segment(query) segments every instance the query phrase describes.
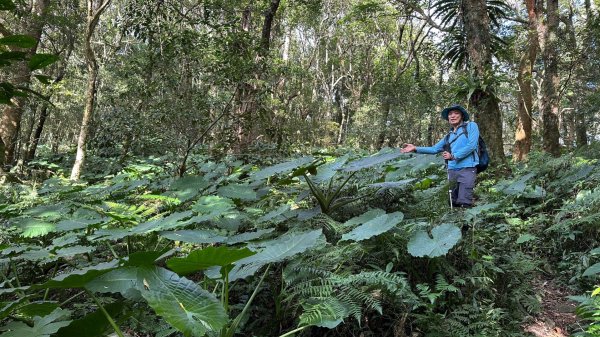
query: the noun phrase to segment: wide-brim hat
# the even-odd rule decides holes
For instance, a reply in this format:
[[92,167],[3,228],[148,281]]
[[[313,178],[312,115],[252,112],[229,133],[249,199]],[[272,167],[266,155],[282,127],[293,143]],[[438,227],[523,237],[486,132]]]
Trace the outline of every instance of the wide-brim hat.
[[463,117],[463,121],[468,121],[470,117],[466,109],[463,107],[459,105],[453,105],[444,109],[441,113],[441,117],[446,120],[448,120],[448,115],[450,111],[455,110],[459,111],[461,112]]

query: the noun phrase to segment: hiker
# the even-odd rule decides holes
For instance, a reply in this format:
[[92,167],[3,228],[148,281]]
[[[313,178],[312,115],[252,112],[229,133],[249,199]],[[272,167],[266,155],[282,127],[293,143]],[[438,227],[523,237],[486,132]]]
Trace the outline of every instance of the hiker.
[[451,206],[460,207],[471,207],[473,204],[473,191],[475,184],[477,171],[476,167],[479,163],[479,155],[477,150],[478,146],[479,132],[478,125],[474,122],[469,122],[469,115],[465,108],[459,105],[454,105],[444,109],[441,113],[441,117],[449,122],[451,128],[447,136],[431,147],[418,147],[412,144],[404,144],[400,152],[405,153],[412,152],[428,154],[434,154],[442,152],[442,156],[446,161],[449,182],[455,186],[451,191]]

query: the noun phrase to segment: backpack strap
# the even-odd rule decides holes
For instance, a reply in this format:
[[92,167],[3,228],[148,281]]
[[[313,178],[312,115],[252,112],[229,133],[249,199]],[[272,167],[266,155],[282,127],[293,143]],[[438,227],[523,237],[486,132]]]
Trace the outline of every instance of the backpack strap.
[[445,143],[449,145],[450,145],[456,141],[461,135],[465,134],[468,139],[468,134],[467,125],[465,125],[469,122],[465,123],[464,123],[460,126],[463,128],[463,132],[457,136],[451,141],[450,142],[448,141],[452,131],[449,132],[445,137]]
[[[463,128],[463,132],[456,137],[451,141],[449,143],[449,138],[452,131],[449,132],[445,137],[445,143],[449,146],[457,140],[463,133],[468,139],[468,133],[467,124],[471,122],[466,122],[459,126]],[[473,160],[475,160],[475,151],[472,152]]]

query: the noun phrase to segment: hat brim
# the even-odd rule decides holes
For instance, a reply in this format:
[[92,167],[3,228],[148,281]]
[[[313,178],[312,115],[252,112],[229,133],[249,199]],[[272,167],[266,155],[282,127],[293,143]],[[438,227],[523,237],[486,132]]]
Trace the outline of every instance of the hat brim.
[[449,112],[455,110],[460,111],[463,117],[463,121],[467,121],[471,118],[470,117],[467,111],[461,106],[450,106],[452,107],[445,108],[441,113],[441,117],[446,120],[448,120],[448,116]]

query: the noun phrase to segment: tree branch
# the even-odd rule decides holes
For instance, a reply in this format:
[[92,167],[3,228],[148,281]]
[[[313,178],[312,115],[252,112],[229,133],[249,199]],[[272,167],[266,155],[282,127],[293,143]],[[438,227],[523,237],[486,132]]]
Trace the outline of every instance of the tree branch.
[[441,31],[445,32],[449,32],[452,30],[441,26],[434,21],[428,14],[426,14],[424,10],[416,4],[412,2],[409,0],[397,0],[401,3],[409,7],[414,11],[420,14],[422,16],[417,18],[424,20],[430,24],[433,27]]
[[0,34],[5,37],[8,36],[13,35],[11,31],[9,30],[0,22]]

